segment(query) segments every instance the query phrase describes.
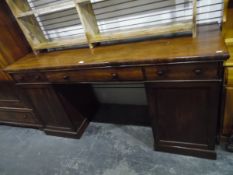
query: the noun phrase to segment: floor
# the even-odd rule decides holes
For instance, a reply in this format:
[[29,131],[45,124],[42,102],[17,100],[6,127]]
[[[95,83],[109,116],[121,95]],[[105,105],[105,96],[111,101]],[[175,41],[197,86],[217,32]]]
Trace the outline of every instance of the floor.
[[219,146],[217,147],[218,157],[216,161],[177,155],[166,153],[156,152],[152,150],[153,142],[151,129],[147,127],[129,126],[125,126],[109,124],[91,123],[82,138],[79,140],[63,138],[45,135],[42,131],[37,130],[5,126],[0,126],[0,175],[171,175],[196,175],[233,175],[233,154],[225,151]]

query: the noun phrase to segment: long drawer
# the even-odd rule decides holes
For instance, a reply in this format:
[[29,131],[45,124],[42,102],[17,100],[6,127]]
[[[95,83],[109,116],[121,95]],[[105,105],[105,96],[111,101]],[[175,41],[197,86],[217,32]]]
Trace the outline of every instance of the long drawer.
[[191,80],[212,79],[216,79],[220,78],[220,75],[217,63],[207,63],[205,64],[183,64],[155,66],[146,67],[144,68],[145,74],[147,80]]
[[29,83],[42,82],[46,82],[46,78],[45,78],[44,74],[43,74],[39,72],[32,72],[28,73],[20,73],[12,74],[13,79],[17,82],[20,83]]
[[108,68],[102,69],[98,68],[100,69],[84,70],[68,71],[50,72],[46,73],[46,78],[51,82],[71,82],[75,81],[80,82],[97,82],[116,81],[138,81],[143,80],[143,74],[141,70],[141,68]]
[[33,117],[33,114],[30,112],[21,112],[13,110],[7,109],[2,109],[1,107],[0,112],[0,122],[4,121],[8,122],[25,123],[34,123],[32,124],[36,123]]

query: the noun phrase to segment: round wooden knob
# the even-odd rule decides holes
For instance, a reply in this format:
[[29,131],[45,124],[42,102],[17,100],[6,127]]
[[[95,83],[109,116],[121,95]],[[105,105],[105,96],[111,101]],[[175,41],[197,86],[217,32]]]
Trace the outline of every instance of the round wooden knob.
[[62,77],[64,78],[62,79],[66,80],[69,80],[71,78],[67,75],[66,75]]
[[118,78],[118,77],[117,73],[112,73],[112,78],[113,80],[117,80]]
[[202,74],[202,70],[200,69],[195,69],[194,71],[196,75],[198,75]]
[[160,70],[156,73],[160,76],[163,76],[165,73],[165,71],[161,70]]
[[40,80],[41,76],[40,78],[40,75],[37,75],[35,78],[35,80]]

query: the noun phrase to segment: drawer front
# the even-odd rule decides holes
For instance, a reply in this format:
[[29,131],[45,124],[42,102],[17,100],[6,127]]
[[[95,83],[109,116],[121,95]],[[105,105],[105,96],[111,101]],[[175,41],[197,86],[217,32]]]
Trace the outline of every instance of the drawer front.
[[46,77],[49,81],[54,82],[70,82],[74,81],[81,82],[95,82],[114,81],[134,81],[143,80],[143,74],[141,70],[141,68],[120,68],[116,69],[103,69],[83,70],[72,71],[56,72],[50,72],[46,74]]
[[210,63],[208,64],[183,64],[164,66],[157,66],[145,67],[145,76],[147,80],[193,80],[198,79],[196,80],[205,79],[216,79],[220,78],[218,67],[218,63]]
[[29,112],[21,112],[13,111],[9,111],[2,109],[0,109],[0,121],[14,122],[25,123],[35,123],[35,122],[31,113]]
[[8,101],[4,100],[0,100],[0,107],[1,107],[5,108],[3,107],[10,108],[25,108],[26,107],[25,104],[24,105],[21,101],[17,100]]
[[233,85],[233,67],[226,67],[226,73],[225,71],[226,81],[227,85]]
[[18,74],[12,74],[13,79],[17,82],[20,83],[30,83],[41,82],[45,82],[46,80],[45,76],[41,73],[20,73]]

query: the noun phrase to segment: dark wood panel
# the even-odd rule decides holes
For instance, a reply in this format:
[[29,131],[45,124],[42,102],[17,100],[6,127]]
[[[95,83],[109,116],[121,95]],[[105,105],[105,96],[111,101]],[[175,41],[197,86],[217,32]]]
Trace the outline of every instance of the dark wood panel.
[[147,88],[150,112],[155,142],[155,149],[160,149],[160,147],[170,147],[170,149],[177,147],[174,152],[180,147],[192,149],[193,147],[193,153],[198,148],[213,150],[215,145],[216,130],[219,106],[220,88],[220,83],[216,82],[202,83],[198,82],[194,83],[186,82],[180,83],[157,83],[147,84]]
[[29,103],[31,102],[31,104],[40,120],[41,120],[45,127],[46,128],[66,130],[70,130],[73,131],[76,129],[72,124],[69,118],[63,108],[56,94],[53,90],[53,88],[49,85],[27,85],[29,86],[24,86],[23,89],[24,92],[30,100]]
[[[31,51],[28,44],[25,39],[17,23],[5,1],[0,1],[0,52],[0,68],[3,68],[10,64],[14,63],[15,61],[24,56]],[[0,70],[0,81],[7,81],[12,80],[11,78],[7,73]]]
[[18,101],[19,99],[17,95],[17,91],[15,85],[16,84],[12,81],[3,81],[5,82],[0,82],[0,101]]
[[31,51],[29,46],[27,42],[24,37],[24,36],[19,27],[16,21],[8,7],[5,1],[0,1],[0,56],[0,65],[2,68],[8,65],[13,63],[20,58],[24,56],[29,52]]

